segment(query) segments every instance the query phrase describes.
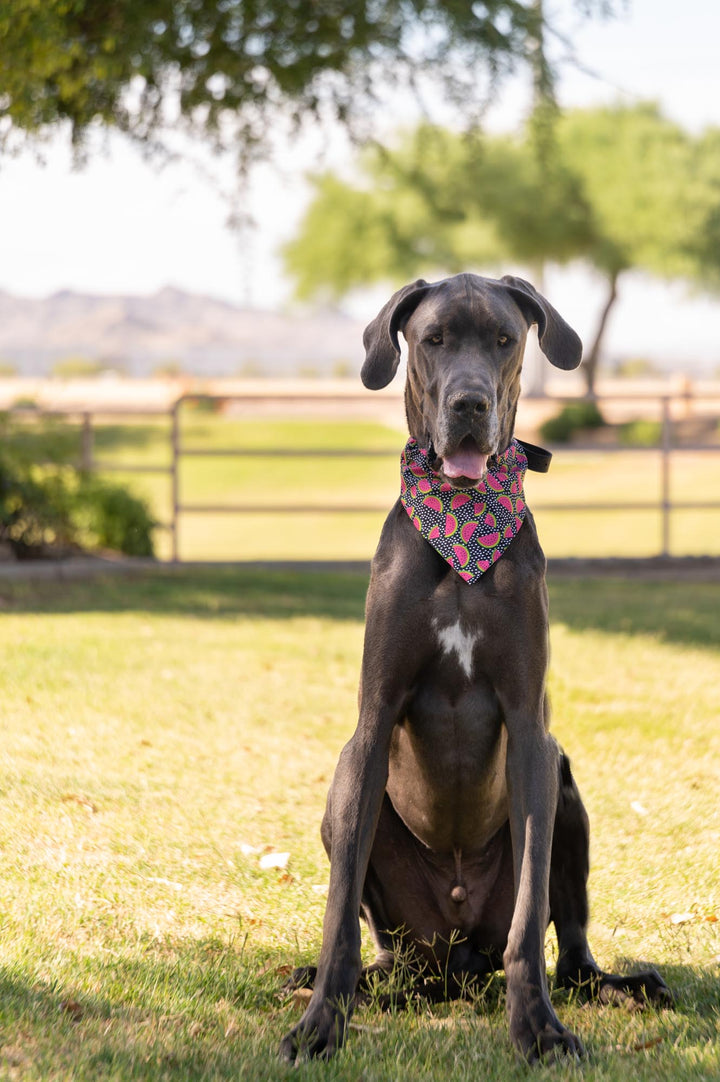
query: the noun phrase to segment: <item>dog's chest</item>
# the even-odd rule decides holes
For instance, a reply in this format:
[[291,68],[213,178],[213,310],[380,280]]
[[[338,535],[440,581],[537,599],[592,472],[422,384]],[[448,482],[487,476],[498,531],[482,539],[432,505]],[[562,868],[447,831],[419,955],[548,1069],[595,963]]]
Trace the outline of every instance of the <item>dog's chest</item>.
[[473,679],[475,664],[475,651],[482,639],[482,630],[477,624],[471,625],[458,614],[452,623],[443,622],[439,616],[433,619],[432,625],[440,657],[449,662],[457,665],[469,681]]

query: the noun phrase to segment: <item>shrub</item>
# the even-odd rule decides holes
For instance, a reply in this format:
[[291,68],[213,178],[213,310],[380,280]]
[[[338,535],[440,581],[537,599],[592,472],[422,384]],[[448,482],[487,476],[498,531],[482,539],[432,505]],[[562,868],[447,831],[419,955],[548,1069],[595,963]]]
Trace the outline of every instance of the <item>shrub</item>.
[[93,478],[86,478],[80,481],[75,497],[75,519],[86,545],[115,550],[131,556],[154,556],[152,532],[156,524],[145,502],[136,497],[120,486],[99,481]]
[[38,466],[31,463],[20,453],[14,456],[6,450],[0,456],[0,541],[8,543],[19,558],[43,555],[48,551],[98,547],[112,549],[127,555],[150,556],[154,555],[152,533],[156,524],[145,502],[121,487],[81,474],[71,466]]
[[550,443],[568,443],[576,432],[595,429],[603,427],[606,423],[596,402],[586,399],[566,404],[555,417],[550,418],[541,425],[539,431],[542,438]]
[[641,447],[656,447],[660,445],[662,434],[662,423],[656,420],[646,419],[638,419],[619,425],[619,440],[623,445]]
[[46,546],[71,547],[75,542],[75,531],[72,519],[72,493],[63,474],[44,475],[39,468],[24,468],[4,454],[0,459],[0,541],[8,542],[18,556],[30,556]]
[[224,410],[225,404],[225,400],[221,398],[204,395],[200,395],[195,397],[189,397],[184,400],[184,405],[189,409],[201,413],[220,413]]

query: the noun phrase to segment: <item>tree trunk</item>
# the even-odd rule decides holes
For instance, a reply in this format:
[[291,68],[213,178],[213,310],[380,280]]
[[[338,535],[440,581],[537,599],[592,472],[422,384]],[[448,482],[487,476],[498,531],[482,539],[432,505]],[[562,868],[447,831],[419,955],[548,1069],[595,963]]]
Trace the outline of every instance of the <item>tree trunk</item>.
[[581,373],[585,380],[587,397],[594,397],[598,363],[600,358],[603,339],[610,312],[618,296],[617,284],[620,272],[612,272],[609,277],[610,290],[605,304],[602,310],[593,342],[584,357],[581,369]]

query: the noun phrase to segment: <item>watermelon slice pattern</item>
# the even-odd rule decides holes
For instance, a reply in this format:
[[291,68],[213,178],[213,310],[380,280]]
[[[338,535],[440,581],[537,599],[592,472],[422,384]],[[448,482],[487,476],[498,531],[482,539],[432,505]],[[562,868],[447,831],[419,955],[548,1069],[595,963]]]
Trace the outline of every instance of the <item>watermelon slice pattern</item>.
[[422,535],[465,581],[472,584],[500,558],[521,528],[526,512],[523,489],[527,458],[520,443],[514,439],[507,451],[493,459],[485,479],[469,489],[457,490],[431,470],[427,462],[427,452],[410,437],[401,457],[401,501],[414,525]]

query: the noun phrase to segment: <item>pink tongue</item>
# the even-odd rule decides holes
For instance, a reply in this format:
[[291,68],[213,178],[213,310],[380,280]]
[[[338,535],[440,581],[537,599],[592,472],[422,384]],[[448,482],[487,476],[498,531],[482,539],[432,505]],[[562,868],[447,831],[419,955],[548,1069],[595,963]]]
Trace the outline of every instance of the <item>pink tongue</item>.
[[464,449],[460,448],[453,454],[443,458],[443,471],[447,477],[452,478],[465,477],[469,479],[480,480],[484,476],[487,465],[488,455],[482,454],[474,449]]

